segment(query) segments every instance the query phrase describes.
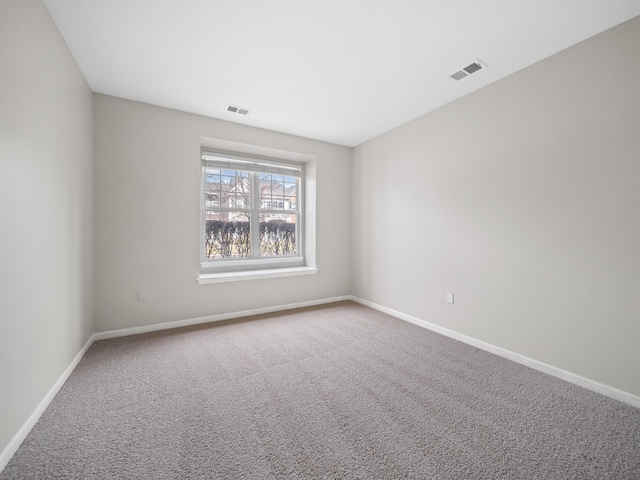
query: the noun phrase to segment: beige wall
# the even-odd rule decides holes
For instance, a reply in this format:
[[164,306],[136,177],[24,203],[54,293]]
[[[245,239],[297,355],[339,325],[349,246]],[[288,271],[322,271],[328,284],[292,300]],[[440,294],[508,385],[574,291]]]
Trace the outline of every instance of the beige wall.
[[[637,395],[640,391],[640,146],[640,61],[640,16],[357,147],[354,151],[353,262],[354,294],[365,299]],[[446,291],[455,293],[455,305],[446,304]]]
[[40,1],[24,0],[1,0],[0,5],[0,355],[0,452],[4,449],[91,336],[93,331],[92,142],[92,94],[46,9]]
[[[350,293],[350,148],[342,147],[102,95],[94,95],[95,172],[96,332],[143,326],[165,322],[341,296]],[[315,275],[204,285],[198,285],[195,279],[199,273],[199,248],[200,136],[315,156],[317,173],[317,216],[316,259],[319,273]],[[147,292],[147,302],[138,302],[136,296],[138,290]],[[339,279],[342,271],[346,279]]]
[[[100,95],[93,96],[41,1],[7,0],[0,2],[0,299],[0,451],[4,449],[90,337],[93,330],[100,332],[351,294],[640,396],[638,339],[640,335],[640,187],[640,94],[640,64],[635,60],[640,39],[640,19],[634,19],[362,145],[351,149]],[[199,145],[201,136],[311,155],[317,158],[317,275],[199,286],[194,279],[198,274]],[[445,292],[455,292],[456,304],[445,304]],[[147,302],[136,301],[136,290],[147,292]]]

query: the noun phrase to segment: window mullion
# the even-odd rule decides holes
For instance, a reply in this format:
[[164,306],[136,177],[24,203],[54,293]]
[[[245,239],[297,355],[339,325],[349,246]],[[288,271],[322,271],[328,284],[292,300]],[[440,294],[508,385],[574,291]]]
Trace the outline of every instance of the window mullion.
[[251,186],[251,210],[250,221],[251,243],[251,254],[252,258],[260,258],[260,229],[259,206],[259,188],[258,173],[254,172],[250,172]]
[[201,220],[200,229],[200,254],[201,262],[206,260],[206,239],[205,237],[207,232],[206,227],[207,222],[206,219],[207,218],[206,211],[206,201],[207,197],[206,188],[206,169],[204,165],[202,165],[201,170],[201,209],[200,216]]
[[301,192],[301,185],[303,180],[299,176],[296,180],[296,228],[296,251],[297,255],[301,256],[303,255],[302,242],[303,237],[302,226],[302,217],[301,213],[302,209],[301,207],[302,203]]

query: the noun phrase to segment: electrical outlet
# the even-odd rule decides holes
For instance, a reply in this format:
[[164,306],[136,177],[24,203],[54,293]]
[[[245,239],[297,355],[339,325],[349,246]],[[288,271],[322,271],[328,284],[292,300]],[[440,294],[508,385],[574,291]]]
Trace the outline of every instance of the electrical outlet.
[[146,292],[142,291],[138,291],[137,294],[137,301],[142,302],[147,300]]
[[449,304],[453,304],[454,302],[454,294],[452,293],[447,293],[447,303]]

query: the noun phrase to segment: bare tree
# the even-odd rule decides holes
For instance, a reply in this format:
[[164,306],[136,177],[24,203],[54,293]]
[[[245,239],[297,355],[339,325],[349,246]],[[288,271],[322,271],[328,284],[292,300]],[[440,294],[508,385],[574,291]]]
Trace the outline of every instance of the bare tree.
[[207,220],[206,224],[205,243],[205,251],[207,258],[221,258],[244,257],[249,256],[251,252],[250,241],[250,233],[249,222],[233,221]]

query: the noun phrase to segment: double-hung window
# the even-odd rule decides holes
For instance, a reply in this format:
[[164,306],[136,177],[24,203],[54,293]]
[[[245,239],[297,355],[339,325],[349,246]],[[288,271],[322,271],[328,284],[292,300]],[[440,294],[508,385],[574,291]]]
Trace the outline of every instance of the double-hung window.
[[304,265],[301,236],[303,192],[302,193],[303,164],[291,163],[232,155],[202,150],[201,155],[202,168],[201,225],[201,271],[206,272],[237,271],[267,268],[292,267]]

